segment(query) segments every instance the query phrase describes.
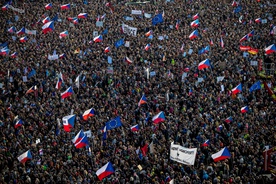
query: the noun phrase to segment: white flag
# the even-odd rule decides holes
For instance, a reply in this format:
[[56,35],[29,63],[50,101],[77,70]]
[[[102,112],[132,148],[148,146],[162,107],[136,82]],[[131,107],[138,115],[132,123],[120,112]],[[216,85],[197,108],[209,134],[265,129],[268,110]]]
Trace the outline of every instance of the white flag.
[[80,75],[76,78],[75,83],[78,89],[80,86]]

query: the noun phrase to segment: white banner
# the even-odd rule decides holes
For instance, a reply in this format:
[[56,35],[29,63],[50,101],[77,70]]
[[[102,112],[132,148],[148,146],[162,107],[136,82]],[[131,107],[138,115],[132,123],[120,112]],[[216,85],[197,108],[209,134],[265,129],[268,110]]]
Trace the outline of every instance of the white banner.
[[48,59],[51,60],[57,60],[59,58],[58,55],[52,55],[48,54]]
[[170,159],[186,165],[194,165],[195,160],[197,151],[197,148],[186,148],[179,145],[175,145],[172,141],[170,151]]
[[25,13],[25,10],[16,8],[11,5],[9,5],[8,8],[12,9],[14,11],[21,13]]
[[142,15],[142,11],[140,10],[133,10],[132,9],[131,14],[138,15]]
[[125,24],[122,24],[122,28],[124,33],[130,36],[136,36],[137,32],[137,28],[129,26]]
[[26,34],[32,35],[36,35],[36,30],[31,30],[25,29]]

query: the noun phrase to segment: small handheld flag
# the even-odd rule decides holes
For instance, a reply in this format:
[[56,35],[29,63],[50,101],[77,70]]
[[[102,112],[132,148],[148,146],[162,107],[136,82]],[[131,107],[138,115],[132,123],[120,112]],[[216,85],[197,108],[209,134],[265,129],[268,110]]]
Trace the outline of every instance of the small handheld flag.
[[70,4],[64,4],[66,5],[61,5],[61,10],[66,10],[70,9]]
[[132,125],[131,130],[133,132],[135,132],[139,130],[139,125],[138,124],[133,126]]
[[221,36],[220,40],[220,44],[223,49],[224,47],[224,42]]
[[11,55],[12,58],[16,58],[18,54],[19,53],[15,52],[12,54]]
[[32,159],[32,155],[29,149],[28,151],[19,156],[18,159],[20,162],[24,164],[25,162]]
[[95,114],[95,112],[93,108],[86,110],[83,114],[82,116],[83,120],[87,121],[89,117],[93,117]]
[[262,89],[261,88],[261,83],[262,82],[258,81],[252,85],[249,90],[250,93],[256,90]]
[[110,52],[110,47],[106,47],[104,51],[104,53],[106,53]]
[[192,32],[189,36],[190,40],[192,40],[197,37],[198,37],[199,33],[198,34],[198,30],[196,30]]
[[103,39],[102,35],[100,35],[96,37],[92,40],[96,43],[104,41],[103,40]]
[[276,52],[276,48],[275,44],[273,44],[271,45],[266,48],[265,47],[265,52],[267,55],[272,53]]
[[48,10],[50,10],[52,7],[52,3],[48,3],[50,4],[45,5],[45,9]]
[[62,118],[63,123],[64,131],[69,132],[72,130],[70,129],[74,127],[74,126],[76,115],[69,115]]
[[148,44],[145,46],[145,50],[148,51],[150,47],[150,44]]
[[193,20],[195,20],[199,18],[199,13],[197,13],[197,14],[193,16]]
[[23,125],[23,121],[20,119],[18,120],[17,120],[14,126],[16,128],[21,127]]
[[226,119],[225,120],[226,123],[229,123],[233,121],[232,117],[231,116]]
[[241,108],[241,113],[245,113],[249,111],[249,107],[247,106],[245,106]]
[[234,95],[239,93],[242,92],[242,85],[240,82],[240,84],[231,90],[232,94],[234,94]]
[[139,108],[142,104],[146,104],[147,102],[146,96],[144,94],[139,101],[138,104]]
[[133,62],[130,58],[126,57],[125,58],[125,62],[129,63],[127,64],[132,64]]
[[211,156],[213,158],[214,162],[216,162],[227,159],[231,157],[231,155],[229,151],[225,146],[223,149],[216,153]]
[[98,177],[100,181],[106,177],[112,174],[113,172],[114,174],[114,169],[111,162],[109,162],[106,164],[98,170],[97,170],[96,174]]
[[83,18],[82,19],[88,18],[87,17],[87,13],[80,13],[78,16],[79,19]]
[[210,145],[210,143],[209,139],[205,141],[202,145],[202,147],[206,147]]
[[208,68],[212,65],[210,65],[210,60],[208,59],[205,60],[199,63],[198,68],[200,70],[207,68]]
[[164,122],[165,120],[165,116],[163,111],[160,112],[152,118],[152,120],[154,123],[155,124],[159,124],[160,122]]
[[73,90],[71,86],[65,91],[66,92],[61,93],[61,98],[64,99],[71,96],[73,94]]
[[63,38],[68,36],[68,31],[66,31],[68,30],[64,31],[59,34],[59,38]]

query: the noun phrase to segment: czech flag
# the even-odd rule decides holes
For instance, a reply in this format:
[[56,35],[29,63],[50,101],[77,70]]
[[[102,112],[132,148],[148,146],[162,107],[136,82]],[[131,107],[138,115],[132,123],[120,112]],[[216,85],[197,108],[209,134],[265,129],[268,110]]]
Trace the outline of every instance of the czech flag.
[[75,24],[79,24],[77,23],[79,22],[77,18],[75,18],[74,20],[73,18],[73,23]]
[[93,39],[93,41],[97,43],[98,42],[102,42],[103,40],[102,35],[100,35],[98,36]]
[[2,11],[6,11],[8,9],[9,5],[10,4],[6,4],[6,5],[2,7]]
[[25,34],[25,28],[24,27],[22,28],[17,32],[16,33],[17,35],[21,35]]
[[266,54],[270,54],[276,52],[276,48],[275,44],[273,44],[271,45],[266,48],[265,47],[265,52]]
[[209,68],[211,66],[210,63],[209,59],[207,59],[199,63],[198,68],[200,70],[207,68]]
[[175,28],[178,30],[179,28],[180,22],[181,21],[177,20]]
[[85,135],[83,131],[81,129],[76,136],[75,135],[74,139],[72,139],[73,144],[75,144],[79,142],[80,140],[81,142],[81,140]]
[[45,34],[54,30],[54,22],[52,21],[49,22],[43,25],[42,30],[43,33]]
[[30,150],[28,150],[28,151],[19,156],[18,159],[20,162],[24,164],[27,160],[31,160],[32,158],[32,156]]
[[153,34],[153,31],[152,30],[148,31],[145,35],[147,37],[148,37]]
[[72,21],[75,19],[77,19],[77,17],[68,17],[67,20]]
[[16,128],[21,127],[23,125],[23,121],[20,119],[17,121],[16,122],[14,126]]
[[113,172],[114,174],[114,169],[111,162],[109,162],[106,164],[98,170],[97,170],[96,174],[98,177],[100,181],[104,178],[112,174]]
[[150,44],[148,44],[145,46],[145,50],[148,51],[150,47]]
[[64,4],[66,5],[61,5],[61,10],[66,10],[70,9],[70,4]]
[[240,45],[240,50],[242,51],[246,51],[251,49],[251,47],[249,46],[244,46]]
[[261,23],[262,19],[261,18],[257,18],[256,20],[255,18],[255,23]]
[[229,151],[225,146],[223,149],[216,153],[211,156],[213,158],[214,162],[216,162],[227,159],[231,157],[231,155]]
[[138,106],[141,106],[142,104],[146,104],[147,102],[146,96],[144,95],[143,95],[138,103]]
[[192,32],[189,36],[190,40],[194,39],[194,38],[198,37],[199,33],[198,35],[198,30],[196,30]]
[[152,121],[155,123],[153,124],[158,124],[158,123],[166,121],[165,120],[165,116],[163,111],[160,112],[152,118]]
[[64,99],[71,96],[73,94],[73,90],[71,86],[65,91],[66,92],[61,93],[61,98]]
[[36,86],[32,86],[31,88],[27,90],[26,94],[28,94],[36,91],[34,90],[37,90],[37,87]]
[[199,25],[199,20],[197,19],[195,20],[193,22],[192,21],[190,25],[192,26],[190,27],[198,27]]
[[224,126],[220,125],[217,127],[217,131],[220,131],[218,132],[222,131],[223,127]]
[[0,50],[0,55],[8,55],[10,51],[7,47],[4,48]]
[[22,43],[25,43],[27,41],[27,37],[25,36],[21,38],[18,40]]
[[80,20],[82,18],[83,19],[87,18],[87,13],[81,13],[77,16]]
[[127,64],[132,64],[134,62],[127,57],[125,57],[125,62],[129,63]]
[[250,36],[246,35],[240,39],[240,43],[241,42],[245,40],[248,40],[248,37]]
[[77,149],[82,148],[88,145],[89,145],[88,139],[86,135],[84,135],[84,136],[79,142],[75,143],[75,146]]
[[132,125],[131,130],[133,132],[135,132],[139,130],[139,125],[138,124],[133,126]]
[[12,54],[11,55],[12,58],[16,58],[18,54],[19,53],[15,52]]
[[95,114],[95,112],[93,108],[90,109],[85,111],[82,116],[83,120],[87,121],[89,117],[93,117]]
[[214,44],[212,39],[210,39],[210,45],[213,46],[213,44]]
[[64,53],[58,56],[60,57],[58,58],[62,59],[66,57],[66,54]]
[[45,24],[49,22],[50,22],[50,17],[49,16],[47,17],[41,21],[43,22],[41,23]]
[[188,94],[190,97],[193,93],[193,91],[191,87]]
[[104,51],[104,53],[106,53],[110,52],[110,47],[106,47]]
[[52,3],[48,3],[50,4],[45,5],[45,9],[48,10],[50,10],[52,7]]
[[75,120],[76,115],[69,115],[62,118],[63,123],[64,131],[69,132],[70,132],[71,128],[75,127],[74,126]]
[[231,90],[232,94],[234,94],[234,95],[239,93],[242,92],[242,85],[240,82],[240,84]]
[[193,16],[193,20],[195,20],[199,18],[199,13],[197,13],[197,14]]
[[68,36],[68,31],[67,30],[63,32],[62,31],[59,35],[59,38],[63,38]]
[[224,42],[221,36],[220,40],[220,44],[223,49],[224,47]]
[[210,145],[210,143],[209,139],[205,141],[202,145],[202,147],[206,147]]
[[8,29],[8,32],[13,33],[17,32],[16,31],[16,29],[13,25],[12,27]]
[[62,82],[63,82],[61,78],[59,77],[57,82],[55,88],[59,90],[61,88]]
[[253,37],[254,35],[254,30],[252,30],[248,35],[249,37]]
[[226,119],[225,120],[226,123],[229,123],[233,121],[232,117],[231,116]]
[[241,108],[241,113],[245,113],[249,111],[249,107],[247,106],[245,106]]
[[255,55],[257,54],[259,50],[258,49],[250,48],[248,51],[248,53]]

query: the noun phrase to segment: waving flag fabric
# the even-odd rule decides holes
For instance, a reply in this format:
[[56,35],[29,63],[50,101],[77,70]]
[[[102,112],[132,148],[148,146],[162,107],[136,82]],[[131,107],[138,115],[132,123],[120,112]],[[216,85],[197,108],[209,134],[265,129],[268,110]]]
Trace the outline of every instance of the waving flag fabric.
[[27,37],[25,36],[21,38],[18,40],[22,43],[25,43],[27,41]]
[[220,44],[223,49],[224,47],[224,42],[221,36],[220,40]]
[[245,106],[241,108],[241,113],[245,113],[249,111],[249,107],[247,106]]
[[122,126],[122,122],[121,121],[120,116],[119,116],[115,118],[107,122],[106,121],[105,127],[106,125],[106,130],[109,130]]
[[175,28],[178,30],[179,29],[180,21],[178,19],[176,22]]
[[152,25],[154,25],[155,27],[155,25],[163,22],[163,17],[161,13],[159,14],[158,14],[152,18]]
[[253,37],[255,33],[253,29],[248,35],[249,37]]
[[83,131],[81,129],[76,136],[75,135],[74,139],[72,139],[73,144],[75,144],[79,142],[85,135]]
[[17,54],[19,53],[15,52],[12,54],[11,55],[12,58],[15,58],[19,55]]
[[138,124],[133,126],[132,125],[131,130],[133,132],[135,132],[139,130],[139,125]]
[[69,115],[62,118],[63,123],[64,131],[69,132],[72,130],[70,129],[74,127],[74,126],[76,115]]
[[41,23],[45,24],[49,22],[50,22],[50,17],[49,16],[47,17],[41,21],[43,22]]
[[126,57],[125,58],[125,62],[129,63],[127,64],[132,64],[133,62],[130,58]]
[[37,90],[37,87],[36,86],[32,86],[31,88],[27,90],[26,94],[28,94],[36,91],[34,90]]
[[145,50],[148,51],[150,47],[150,44],[148,44],[145,46]]
[[16,128],[21,127],[23,125],[23,121],[20,119],[18,120],[17,120],[14,126]]
[[0,55],[3,55],[4,56],[9,54],[10,50],[6,47],[0,50]]
[[73,90],[71,86],[65,91],[66,92],[61,93],[61,98],[64,99],[71,96],[73,94]]
[[227,159],[231,157],[231,155],[228,149],[226,148],[228,147],[224,147],[223,149],[216,153],[211,156],[213,158],[214,162],[222,161],[223,160]]
[[163,111],[160,112],[152,118],[152,121],[155,123],[153,124],[158,124],[158,123],[166,121],[165,120],[165,115]]
[[196,30],[192,32],[189,36],[190,40],[192,40],[197,37],[198,37],[199,33],[198,35],[198,30]]
[[84,135],[84,136],[79,142],[75,143],[75,147],[78,149],[82,148],[88,145],[89,145],[88,139],[86,135]]
[[103,39],[102,35],[100,35],[96,37],[92,40],[97,43],[99,42],[102,42],[103,40]]
[[21,35],[26,33],[24,26],[23,28],[22,28],[17,32],[16,33],[17,35]]
[[210,143],[209,139],[205,141],[202,145],[204,147],[206,147],[210,145]]
[[68,35],[68,31],[64,31],[60,33],[59,36],[61,38],[67,37]]
[[43,33],[45,34],[54,30],[54,22],[52,21],[49,22],[43,25],[42,30]]
[[104,51],[104,53],[106,53],[110,52],[110,47],[106,47]]
[[82,118],[86,121],[87,121],[89,117],[93,117],[95,114],[95,112],[93,108],[87,110],[83,113]]
[[247,38],[250,36],[246,35],[240,39],[240,43],[241,42],[249,39]]
[[142,104],[146,104],[147,102],[146,96],[144,94],[139,101],[138,104],[138,106],[141,106]]
[[261,23],[262,19],[260,18],[256,18],[258,19],[255,19],[256,24],[257,23]]
[[50,4],[45,5],[45,9],[48,10],[50,10],[52,7],[52,3],[48,3]]
[[66,10],[70,9],[70,4],[64,4],[66,5],[61,5],[61,10]]
[[242,85],[240,82],[240,84],[231,90],[232,94],[234,94],[234,95],[239,93],[242,92]]
[[265,47],[265,52],[266,54],[270,54],[276,52],[276,48],[275,44],[273,44],[271,45],[266,48]]
[[61,87],[62,83],[62,79],[59,77],[57,82],[55,88],[59,90]]
[[6,11],[8,8],[9,4],[7,4],[2,7],[2,11]]
[[255,55],[258,54],[259,49],[258,51],[258,49],[250,48],[248,51],[248,53]]
[[117,40],[114,45],[115,45],[116,49],[117,48],[123,45],[124,43],[124,39],[123,38],[118,40]]
[[208,68],[212,65],[210,65],[210,60],[208,59],[205,60],[199,63],[198,68],[200,70],[207,68]]
[[32,159],[32,155],[29,149],[28,151],[19,156],[18,159],[20,162],[24,164],[25,162]]
[[149,31],[144,35],[148,37],[153,34],[153,31],[151,30]]
[[87,18],[87,13],[80,13],[78,16],[79,20],[81,17],[83,19]]
[[111,162],[109,162],[106,164],[98,170],[97,170],[96,174],[98,177],[100,181],[106,177],[114,173],[114,169]]
[[193,20],[195,20],[199,18],[199,13],[197,13],[197,14],[193,16]]
[[192,21],[190,25],[192,26],[190,27],[198,27],[199,25],[199,20],[197,19],[195,20],[193,22]]
[[12,27],[8,29],[8,32],[13,33],[17,32],[16,31],[16,29],[13,25]]
[[256,90],[262,89],[261,88],[261,83],[262,82],[258,81],[252,85],[249,90],[250,93]]

